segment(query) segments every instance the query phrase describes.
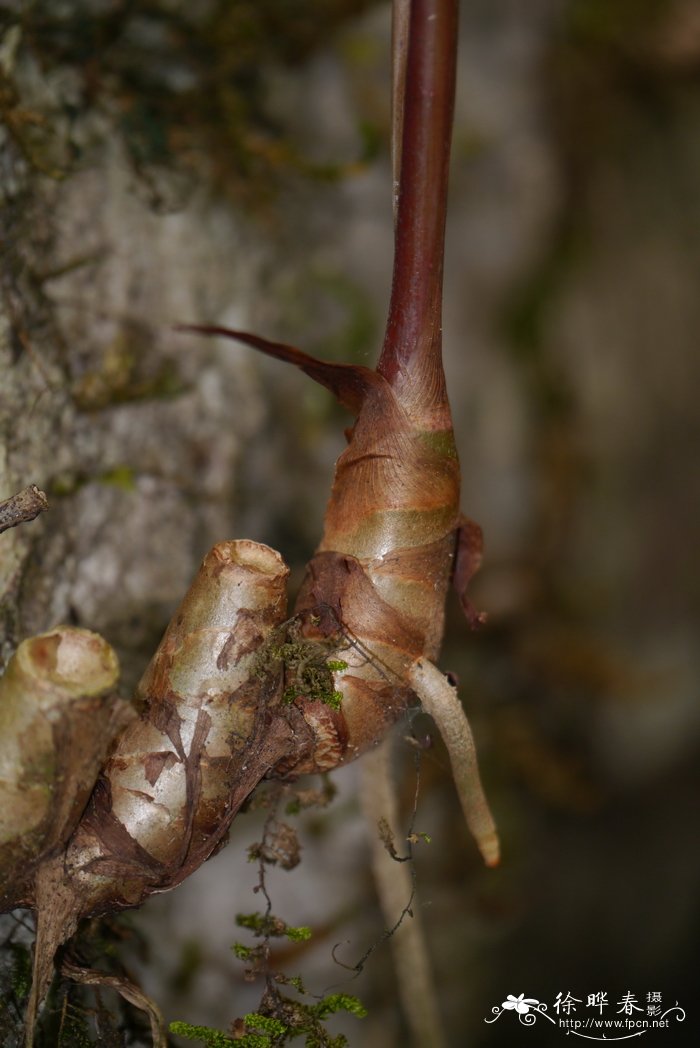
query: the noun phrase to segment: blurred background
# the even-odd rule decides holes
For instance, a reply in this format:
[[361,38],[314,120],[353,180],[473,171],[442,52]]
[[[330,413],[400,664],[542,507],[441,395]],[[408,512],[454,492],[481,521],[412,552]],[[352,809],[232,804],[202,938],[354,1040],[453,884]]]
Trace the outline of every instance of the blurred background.
[[[443,749],[429,720],[417,713],[409,727],[435,744],[422,754],[415,828],[431,836],[414,847],[418,902],[425,926],[448,1046],[559,1045],[567,1034],[543,1020],[526,1030],[511,1011],[485,1024],[510,993],[548,1003],[570,992],[584,1018],[588,995],[606,992],[612,1018],[629,992],[646,1012],[649,993],[686,1010],[685,1022],[645,1036],[663,1047],[688,1043],[698,1032],[697,945],[700,933],[698,564],[700,323],[700,3],[685,0],[463,0],[445,283],[445,362],[463,472],[463,509],[484,528],[486,555],[472,594],[490,620],[475,636],[451,605],[442,666],[457,674],[504,845],[501,868],[484,871],[464,826]],[[346,417],[308,380],[230,344],[173,336],[174,321],[210,321],[248,328],[333,359],[372,363],[380,346],[392,272],[389,142],[389,5],[347,0],[183,4],[175,0],[0,3],[4,187],[3,481],[44,484],[55,508],[30,531],[4,536],[0,564],[5,655],[27,634],[65,620],[99,629],[120,650],[127,687],[136,680],[201,556],[214,541],[235,534],[280,548],[297,580],[315,545]],[[302,864],[268,875],[274,913],[314,931],[311,942],[287,946],[273,962],[320,994],[329,987],[360,996],[370,1014],[328,1024],[354,1047],[410,1044],[387,942],[376,947],[358,979],[333,961],[354,965],[384,929],[369,869],[368,831],[357,802],[357,769],[335,773],[335,801],[298,817]],[[171,1018],[226,1028],[261,999],[231,952],[236,914],[261,908],[246,850],[260,837],[262,812],[237,818],[230,845],[174,893],[151,900],[126,926],[147,939],[150,964],[134,955],[129,962]],[[398,733],[396,773],[408,826],[416,787],[415,749]]]

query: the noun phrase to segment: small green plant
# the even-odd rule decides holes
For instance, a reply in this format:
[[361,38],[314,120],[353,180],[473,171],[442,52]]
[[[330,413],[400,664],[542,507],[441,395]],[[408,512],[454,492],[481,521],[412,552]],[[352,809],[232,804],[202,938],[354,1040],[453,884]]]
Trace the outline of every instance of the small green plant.
[[233,1036],[209,1027],[193,1025],[180,1021],[170,1023],[170,1032],[213,1048],[227,1048],[230,1044],[240,1048],[278,1048],[301,1036],[305,1037],[306,1048],[344,1048],[348,1042],[344,1035],[331,1036],[322,1024],[327,1018],[343,1010],[360,1018],[366,1016],[366,1009],[355,996],[344,994],[333,994],[323,998],[313,1005],[279,994],[277,1006],[283,1010],[284,1020],[261,1012],[249,1013],[233,1024]]
[[297,944],[311,940],[312,933],[309,927],[291,925],[272,913],[272,905],[266,884],[266,867],[272,865],[290,868],[290,855],[297,863],[299,847],[294,828],[277,820],[277,811],[283,801],[287,801],[285,811],[309,806],[311,792],[320,804],[329,802],[327,792],[300,790],[295,804],[288,801],[289,786],[276,786],[265,795],[265,803],[270,809],[263,828],[262,840],[249,847],[249,857],[258,861],[258,882],[254,890],[262,895],[266,903],[265,911],[237,915],[235,924],[251,933],[256,941],[252,945],[236,941],[232,947],[234,955],[246,965],[246,980],[264,979],[264,990],[258,1010],[235,1020],[229,1033],[180,1021],[170,1023],[170,1032],[214,1048],[234,1045],[239,1048],[280,1048],[295,1039],[303,1037],[306,1048],[343,1048],[347,1043],[345,1035],[331,1035],[324,1024],[332,1015],[345,1011],[361,1019],[367,1012],[358,998],[348,994],[336,993],[316,999],[306,989],[300,976],[291,976],[272,969],[270,962],[271,940],[285,938]]

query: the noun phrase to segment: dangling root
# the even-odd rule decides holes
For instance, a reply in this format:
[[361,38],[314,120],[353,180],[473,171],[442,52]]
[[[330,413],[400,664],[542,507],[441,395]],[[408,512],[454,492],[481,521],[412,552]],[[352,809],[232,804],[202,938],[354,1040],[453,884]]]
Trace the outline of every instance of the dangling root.
[[[408,864],[394,861],[376,830],[378,818],[385,821],[394,839],[398,841],[402,838],[394,777],[391,766],[392,739],[389,739],[374,751],[366,753],[360,765],[360,800],[368,826],[374,831],[371,835],[371,859],[373,876],[386,926],[392,928],[402,910],[411,898],[413,886]],[[445,1045],[424,929],[419,909],[412,907],[390,938],[401,1001],[414,1043],[429,1048],[441,1048]]]
[[426,659],[417,659],[411,666],[408,676],[409,682],[425,709],[433,718],[448,749],[455,783],[466,821],[487,866],[497,866],[500,860],[500,847],[496,827],[485,796],[479,774],[473,737],[469,724],[455,689],[441,671]]

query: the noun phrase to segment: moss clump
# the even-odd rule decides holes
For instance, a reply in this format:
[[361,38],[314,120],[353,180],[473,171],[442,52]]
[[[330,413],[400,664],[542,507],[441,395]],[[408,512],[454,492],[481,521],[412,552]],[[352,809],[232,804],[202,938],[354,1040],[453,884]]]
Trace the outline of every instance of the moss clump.
[[[256,913],[237,915],[236,922],[238,926],[251,930],[256,936],[271,937],[285,937],[295,942],[308,941],[311,937],[312,933],[310,928],[306,926],[290,926],[280,919],[272,915]],[[234,944],[234,952],[237,952],[235,948],[241,944]],[[243,947],[243,952],[248,948]]]
[[274,634],[272,640],[258,653],[255,672],[260,675],[266,674],[274,664],[283,663],[285,668],[285,685],[282,702],[289,704],[298,699],[304,701],[319,701],[337,710],[341,708],[343,694],[336,689],[333,674],[347,669],[347,662],[331,656],[335,653],[328,646],[316,641],[309,641],[301,636],[298,622],[294,619]]
[[234,1023],[235,1039],[221,1031],[178,1021],[170,1023],[170,1032],[192,1040],[197,1040],[210,1048],[226,1048],[234,1044],[243,1048],[267,1048],[272,1045],[280,1048],[298,1037],[303,1037],[306,1048],[344,1048],[348,1042],[343,1035],[331,1036],[321,1023],[341,1010],[361,1018],[367,1015],[366,1009],[356,997],[346,994],[331,994],[313,1005],[274,993],[267,992],[264,999],[264,1011],[249,1013]]
[[[190,1040],[199,1041],[210,1048],[226,1048],[234,1043],[239,1046],[243,1043],[239,1039],[235,1042],[223,1032],[204,1026],[193,1025],[182,1021],[173,1021],[169,1028],[170,1032]],[[263,1048],[270,1042],[265,1040],[260,1042]],[[249,1041],[247,1048],[256,1048]]]

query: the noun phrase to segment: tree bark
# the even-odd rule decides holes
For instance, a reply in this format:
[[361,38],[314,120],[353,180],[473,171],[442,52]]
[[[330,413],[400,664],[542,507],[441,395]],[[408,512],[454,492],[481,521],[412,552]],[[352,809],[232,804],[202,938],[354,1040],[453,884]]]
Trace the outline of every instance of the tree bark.
[[135,681],[206,549],[235,532],[238,470],[243,441],[257,441],[265,419],[255,377],[241,355],[173,335],[172,325],[179,320],[222,314],[248,324],[264,295],[261,268],[277,248],[273,236],[244,217],[245,208],[211,193],[201,167],[195,174],[156,164],[137,165],[119,107],[123,92],[100,83],[98,101],[91,97],[90,69],[56,55],[58,26],[38,10],[44,36],[28,18],[6,16],[3,35],[0,144],[2,176],[0,342],[0,501],[33,483],[48,494],[49,512],[2,535],[0,542],[0,664],[5,664],[21,639],[62,622],[87,626],[104,634],[119,652],[126,689]]

